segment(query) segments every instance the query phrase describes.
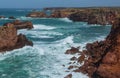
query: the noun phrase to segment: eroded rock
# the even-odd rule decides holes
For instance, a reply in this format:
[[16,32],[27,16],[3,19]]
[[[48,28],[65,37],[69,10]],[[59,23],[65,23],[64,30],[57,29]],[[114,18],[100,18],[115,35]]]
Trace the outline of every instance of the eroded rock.
[[28,21],[23,22],[19,20],[15,20],[15,21],[7,23],[6,23],[2,26],[13,26],[17,29],[32,29],[33,27],[33,26],[32,22]]

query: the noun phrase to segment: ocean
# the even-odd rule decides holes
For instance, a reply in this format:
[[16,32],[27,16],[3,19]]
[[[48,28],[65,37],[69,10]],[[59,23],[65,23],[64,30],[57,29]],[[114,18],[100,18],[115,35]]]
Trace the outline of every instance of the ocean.
[[[29,18],[24,16],[33,10],[31,9],[0,9],[0,15],[3,15],[7,17],[12,16],[13,16],[19,20],[26,21],[30,21],[33,23],[34,27],[33,29],[29,30],[24,30],[26,29],[20,30],[19,29],[18,34],[21,33],[22,33],[26,35],[28,39],[33,41],[34,45],[33,47],[27,46],[26,46],[22,48],[13,50],[14,51],[9,51],[3,54],[0,54],[0,78],[64,78],[66,75],[71,74],[74,76],[71,78],[88,78],[87,75],[85,75],[81,73],[77,73],[71,72],[74,70],[70,70],[66,69],[72,64],[69,64],[70,60],[71,57],[76,56],[76,57],[79,55],[67,55],[65,54],[66,50],[71,48],[72,46],[76,47],[80,46],[81,47],[80,50],[85,49],[85,45],[88,43],[95,42],[93,41],[99,40],[97,41],[104,40],[110,31],[111,27],[110,25],[105,26],[95,25],[89,25],[85,22],[73,22],[67,18]],[[0,25],[2,25],[7,22],[14,21],[14,20],[6,18],[2,19],[0,19]],[[81,66],[80,65],[80,64],[76,62],[75,65]]]

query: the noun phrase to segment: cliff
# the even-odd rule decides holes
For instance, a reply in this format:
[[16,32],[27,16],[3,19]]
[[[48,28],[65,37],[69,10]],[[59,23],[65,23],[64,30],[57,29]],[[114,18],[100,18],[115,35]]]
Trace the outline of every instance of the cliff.
[[82,54],[80,56],[79,58],[71,58],[71,60],[76,60],[79,62],[77,63],[82,63],[84,60],[84,64],[80,67],[77,67],[79,68],[73,71],[76,72],[81,72],[85,74],[89,74],[87,75],[91,78],[120,78],[120,18],[116,18],[111,29],[111,31],[109,35],[108,35],[104,41],[100,41],[100,42],[97,41],[93,43],[88,43],[86,46],[86,50],[84,50],[81,52],[77,51],[80,49],[76,50],[71,49],[66,51],[68,55],[69,53],[71,54],[76,53],[76,51]]

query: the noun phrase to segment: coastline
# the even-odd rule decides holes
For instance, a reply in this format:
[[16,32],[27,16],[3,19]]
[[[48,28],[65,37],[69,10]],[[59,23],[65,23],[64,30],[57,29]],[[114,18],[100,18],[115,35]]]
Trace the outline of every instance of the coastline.
[[[102,50],[98,48],[100,47],[99,46],[103,44],[103,45],[102,49],[106,49],[106,47],[104,46],[110,47],[111,44],[112,46],[112,40],[110,39],[110,43],[109,40],[108,41],[108,42],[100,41],[102,42],[96,42],[92,44],[87,44],[86,50],[87,48],[89,53],[90,50],[90,53],[92,54],[86,53],[86,51],[83,51],[83,53],[80,52],[82,51],[78,52],[78,47],[77,49],[73,47],[72,47],[71,51],[72,49],[71,53],[73,50],[73,53],[76,52],[80,53],[81,56],[77,59],[81,59],[77,62],[81,62],[80,63],[85,60],[86,57],[84,55],[86,54],[87,57],[87,55],[91,57],[92,55],[93,54],[95,53],[91,53],[91,51],[92,51],[96,50],[95,51],[97,50],[93,47],[98,47],[97,49],[101,51]],[[78,68],[82,70],[76,70],[76,72],[79,71],[85,73],[86,73],[86,72],[83,71],[87,71],[87,72],[87,75],[88,73],[90,77],[94,75],[93,74],[95,70],[96,72],[96,66],[94,67],[95,66],[91,66],[91,69],[89,69],[85,68],[89,66],[85,66],[85,65],[84,63],[83,67]],[[18,26],[18,29],[32,29],[32,27],[26,27],[31,24],[30,23],[26,24],[25,22],[21,24],[24,24],[22,26],[24,27],[20,28]],[[114,22],[110,24],[114,24],[116,24],[116,26],[119,26],[115,23],[115,21],[113,20],[116,20],[116,16],[114,17],[113,17],[112,21],[114,21]],[[48,28],[48,30],[53,30],[56,28],[52,27],[54,28],[51,27],[50,29]],[[74,67],[74,66],[70,66],[69,69],[75,68]],[[70,59],[72,60],[76,60],[75,56],[74,58]],[[110,78],[114,77],[115,75],[115,73],[112,77],[111,75]],[[101,23],[100,25],[102,26],[105,25]],[[9,22],[12,24],[14,24],[14,22]],[[114,27],[112,25],[112,29],[115,27],[115,25],[114,26]],[[8,24],[10,23],[6,24],[4,25],[10,25]],[[53,18],[57,18],[55,17],[50,17]],[[83,19],[82,19],[83,22],[85,20]],[[92,23],[95,24],[99,24],[97,23]],[[70,74],[69,77],[72,77]],[[44,30],[47,28],[43,28]],[[51,34],[55,34],[57,33],[53,33]],[[70,49],[68,52],[69,54]],[[92,61],[93,63],[94,58]],[[60,16],[56,17],[59,18],[59,17]],[[64,17],[64,16],[62,17],[63,19]],[[79,23],[80,21],[80,20],[78,21]],[[109,38],[111,37],[107,38],[108,40]],[[97,62],[99,60],[98,58]],[[40,18],[42,17],[37,17]],[[47,18],[49,17],[44,17]],[[99,51],[98,54],[100,53]],[[104,76],[106,77],[105,74]],[[92,19],[94,19],[93,17]],[[49,27],[51,26],[47,26]],[[112,31],[114,31],[113,29]],[[112,35],[114,35],[113,33]],[[22,42],[21,40],[20,42]],[[90,61],[89,63],[91,63]],[[113,71],[112,73],[114,73]],[[108,72],[107,74],[109,74]],[[95,77],[91,77],[93,78]],[[66,14],[65,16],[66,17]],[[36,29],[37,31],[37,28]],[[111,54],[110,55],[111,57]],[[96,57],[97,59],[97,56]]]

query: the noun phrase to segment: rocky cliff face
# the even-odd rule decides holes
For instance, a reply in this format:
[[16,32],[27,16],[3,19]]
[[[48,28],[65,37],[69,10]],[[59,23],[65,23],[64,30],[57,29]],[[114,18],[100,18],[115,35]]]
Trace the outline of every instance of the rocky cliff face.
[[74,22],[78,21],[77,22],[79,21],[88,22],[88,24],[100,24],[101,25],[112,24],[117,16],[118,15],[120,14],[118,12],[120,11],[110,9],[106,9],[102,8],[103,9],[86,9],[82,11],[79,11],[70,15],[68,18],[71,20],[76,21]]
[[[81,55],[77,58],[78,57],[72,57],[71,60],[76,62],[77,61],[79,63],[83,63],[83,62],[85,63],[81,66],[77,68],[79,69],[74,70],[74,72],[81,72],[85,74],[89,74],[87,75],[91,78],[120,78],[120,18],[116,18],[112,26],[111,31],[104,41],[100,41],[100,42],[97,41],[92,43],[88,43],[86,46],[86,50],[80,51],[79,52],[79,48],[72,48],[66,51],[66,54],[73,54],[78,53]],[[67,69],[71,69],[75,67],[76,66],[71,66]]]
[[[80,67],[76,70],[74,71],[77,72],[81,72],[86,74],[86,73],[88,74],[90,78],[120,78],[120,19],[116,19],[111,29],[111,31],[109,35],[107,36],[106,40],[98,42],[90,43],[86,45],[86,50],[83,51],[83,52],[88,58],[88,59],[84,61],[84,65],[81,67]],[[79,58],[78,60],[80,60]]]
[[28,45],[32,46],[34,44],[26,38],[26,36],[21,34],[17,35],[17,29],[14,25],[10,25],[8,26],[1,26],[0,29],[0,52],[2,52],[9,51],[14,49],[21,48],[26,45]]

